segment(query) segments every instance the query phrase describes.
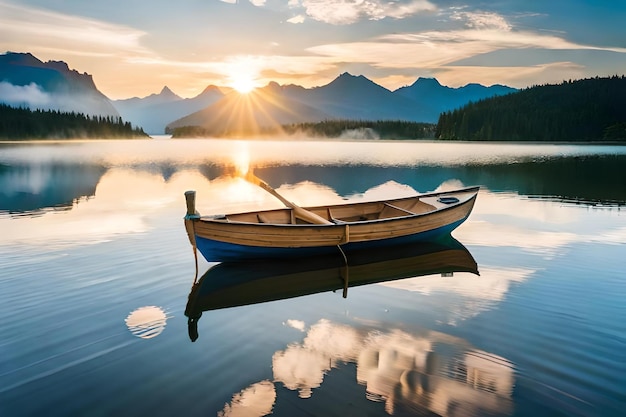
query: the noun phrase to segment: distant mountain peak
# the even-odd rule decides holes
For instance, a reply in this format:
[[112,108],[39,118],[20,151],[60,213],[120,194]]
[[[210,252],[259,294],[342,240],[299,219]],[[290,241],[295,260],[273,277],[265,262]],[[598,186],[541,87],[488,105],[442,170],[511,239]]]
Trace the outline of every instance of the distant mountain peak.
[[414,82],[413,86],[417,86],[417,85],[421,86],[438,87],[442,87],[442,86],[439,81],[435,78],[427,77],[420,77]]
[[351,74],[347,72],[344,72],[327,85],[321,88],[329,87],[336,88],[357,88],[360,86],[365,86],[365,85],[378,87],[378,88],[386,90],[385,88],[375,83],[366,77],[362,75],[356,76]]
[[209,85],[204,89],[200,95],[206,94],[211,93],[209,94],[219,93],[221,94],[222,92],[220,88],[214,85]]
[[163,97],[164,98],[169,98],[180,99],[180,97],[173,92],[172,91],[169,87],[165,86],[164,86],[160,93],[158,95]]

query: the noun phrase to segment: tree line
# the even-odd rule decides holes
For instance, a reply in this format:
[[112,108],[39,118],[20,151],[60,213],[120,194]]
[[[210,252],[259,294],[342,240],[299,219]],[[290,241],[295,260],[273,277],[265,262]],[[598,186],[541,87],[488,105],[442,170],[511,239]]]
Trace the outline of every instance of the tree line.
[[415,122],[399,120],[380,120],[376,121],[358,120],[326,120],[321,122],[301,123],[283,125],[282,129],[289,134],[301,133],[313,136],[332,138],[353,134],[358,137],[361,131],[368,129],[381,139],[425,139],[434,138],[435,128],[435,124]]
[[564,81],[560,84],[535,86],[503,96],[489,98],[470,103],[458,109],[440,114],[434,137],[446,140],[523,141],[626,141],[626,77],[622,76],[602,77],[572,81]]
[[[430,139],[434,138],[436,125],[431,123],[424,123],[396,120],[381,120],[377,121],[357,120],[325,120],[317,122],[285,124],[278,127],[261,128],[250,133],[250,136],[272,136],[285,134],[290,135],[300,134],[315,137],[334,138],[349,137],[367,139]],[[214,130],[198,126],[185,126],[172,129],[169,131],[174,138],[191,137],[210,137],[215,135]],[[221,136],[229,136],[228,132],[222,132]],[[232,132],[240,136],[242,132]]]
[[149,136],[140,127],[133,128],[130,122],[124,122],[121,117],[103,116],[89,116],[82,113],[70,112],[63,112],[56,110],[31,110],[27,108],[17,108],[4,104],[0,104],[0,139],[9,140],[50,139],[95,138],[145,138]]

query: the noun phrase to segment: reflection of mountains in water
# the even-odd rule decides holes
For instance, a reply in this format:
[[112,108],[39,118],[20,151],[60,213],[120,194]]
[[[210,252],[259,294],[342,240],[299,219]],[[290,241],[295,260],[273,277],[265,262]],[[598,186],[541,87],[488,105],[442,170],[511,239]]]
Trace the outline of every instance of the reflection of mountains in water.
[[65,164],[53,164],[0,165],[0,211],[17,212],[36,212],[45,208],[62,209],[70,209],[75,201],[81,198],[95,195],[96,186],[107,169],[101,165]]
[[[445,182],[455,178],[465,184],[476,184],[492,191],[509,191],[528,196],[585,204],[626,205],[626,189],[623,172],[625,157],[621,155],[553,158],[539,161],[533,160],[504,163],[470,165],[397,167],[366,165],[296,165],[255,168],[255,173],[275,188],[283,184],[295,184],[307,181],[327,186],[343,197],[364,192],[388,181],[394,181],[421,191],[434,190]],[[48,163],[16,164],[0,163],[0,210],[14,213],[33,212],[49,208],[56,209],[71,209],[73,202],[81,198],[95,195],[96,186],[109,168],[102,165],[68,161]],[[233,167],[214,163],[192,166],[165,161],[159,163],[133,164],[125,168],[157,174],[167,181],[178,171],[196,169],[210,181],[225,175],[232,175]]]
[[351,252],[348,256],[346,264],[338,248],[336,256],[322,256],[302,259],[223,263],[216,265],[209,269],[193,287],[190,294],[185,313],[190,319],[190,326],[195,326],[203,311],[253,304],[290,298],[329,291],[342,290],[345,298],[349,287],[433,274],[447,274],[457,272],[467,272],[478,274],[477,264],[467,249],[459,242],[449,235],[435,241],[391,247],[386,249],[367,250]]
[[[35,215],[48,210],[70,210],[75,202],[85,197],[89,198],[95,195],[97,185],[109,168],[99,164],[59,162],[38,164],[6,164],[0,163],[0,211],[6,211],[10,213],[25,213],[29,215]],[[149,172],[158,175],[167,181],[181,168],[169,162],[165,162],[158,164],[134,165],[133,170]]]
[[310,181],[326,185],[342,196],[361,193],[387,181],[395,181],[421,191],[434,190],[444,182],[454,179],[466,184],[480,185],[492,191],[508,191],[532,197],[543,197],[553,200],[575,201],[581,204],[594,204],[626,205],[626,186],[623,169],[626,158],[621,155],[599,155],[595,156],[551,158],[543,160],[523,160],[503,163],[438,166],[393,167],[364,165],[320,166],[296,165],[255,169],[254,173],[275,187],[285,183],[295,184],[304,181]]

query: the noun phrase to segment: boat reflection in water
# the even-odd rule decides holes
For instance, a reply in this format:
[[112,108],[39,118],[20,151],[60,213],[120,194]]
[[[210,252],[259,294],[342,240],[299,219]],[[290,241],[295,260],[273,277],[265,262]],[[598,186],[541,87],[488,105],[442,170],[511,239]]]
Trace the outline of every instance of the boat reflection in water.
[[338,248],[336,256],[322,256],[298,259],[252,261],[248,262],[227,262],[218,264],[208,269],[191,290],[185,312],[189,320],[190,337],[194,342],[197,337],[197,322],[204,311],[273,301],[329,291],[342,290],[345,298],[349,287],[433,274],[451,274],[455,272],[469,272],[479,275],[476,262],[467,249],[450,235],[446,235],[437,240],[390,247],[350,252],[347,260]]
[[[298,393],[299,398],[317,397],[321,399],[330,394],[322,388],[326,375],[348,363],[356,364],[356,383],[366,387],[365,397],[374,402],[383,402],[385,410],[389,415],[436,415],[461,416],[510,415],[513,411],[514,366],[505,358],[477,349],[461,338],[426,329],[395,329],[373,323],[355,326],[322,319],[307,327],[302,322],[297,328],[307,333],[302,342],[292,343],[272,355],[273,379],[256,382],[236,393],[220,415],[268,415],[282,396],[277,392],[281,387]],[[297,260],[217,264],[208,270],[192,288],[185,313],[189,319],[189,332],[193,342],[197,337],[197,322],[205,311],[284,299],[326,291],[342,290],[347,297],[348,287],[434,274],[449,276],[455,272],[468,272],[478,275],[477,265],[469,250],[449,235],[439,240],[380,250],[350,253],[347,265],[339,252],[336,257],[321,257]],[[350,397],[347,385],[342,396]],[[263,412],[252,412],[259,407]]]

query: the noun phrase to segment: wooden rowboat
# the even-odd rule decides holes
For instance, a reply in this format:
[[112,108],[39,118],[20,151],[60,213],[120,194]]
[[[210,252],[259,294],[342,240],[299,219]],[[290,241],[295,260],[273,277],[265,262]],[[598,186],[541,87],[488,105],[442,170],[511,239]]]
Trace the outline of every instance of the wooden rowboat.
[[449,233],[467,219],[474,205],[480,187],[472,187],[449,191],[435,192],[402,198],[302,208],[284,199],[265,183],[257,179],[257,183],[283,201],[288,207],[280,209],[208,216],[200,216],[195,209],[195,191],[186,191],[187,207],[185,225],[191,244],[200,251],[206,260],[218,262],[270,258],[301,257],[336,253],[338,247],[342,252],[426,240]]
[[465,272],[479,275],[477,264],[470,252],[459,242],[449,235],[444,235],[434,240],[386,247],[382,249],[374,248],[351,252],[347,265],[339,253],[302,259],[262,260],[246,262],[232,262],[220,263],[210,267],[191,289],[184,314],[189,318],[190,335],[194,341],[197,336],[197,321],[203,312],[207,311],[275,301],[330,291],[343,291],[343,296],[347,297],[348,288],[376,283],[428,275],[440,274],[448,276],[456,272]]

